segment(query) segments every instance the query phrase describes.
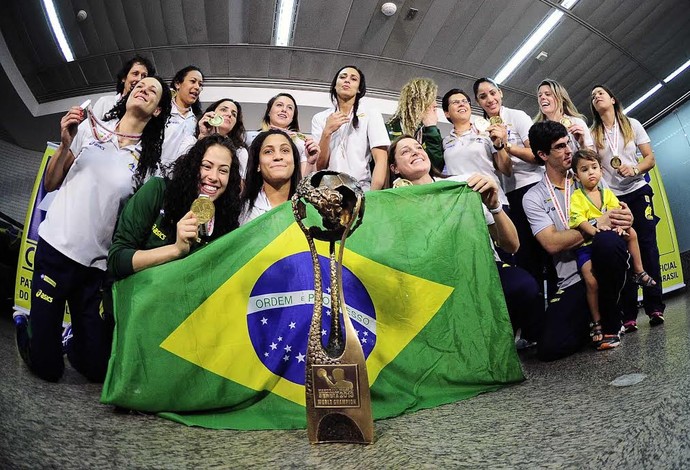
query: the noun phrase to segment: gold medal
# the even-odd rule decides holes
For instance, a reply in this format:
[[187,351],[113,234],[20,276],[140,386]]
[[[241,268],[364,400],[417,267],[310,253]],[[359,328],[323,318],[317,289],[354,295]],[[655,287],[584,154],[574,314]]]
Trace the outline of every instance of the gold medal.
[[218,115],[214,115],[208,122],[210,126],[214,127],[218,127],[223,124],[224,120],[222,116]]
[[618,156],[614,156],[610,161],[610,164],[613,169],[617,169],[621,166],[622,162],[620,158]]
[[209,197],[204,195],[200,195],[197,199],[194,200],[191,206],[191,210],[194,214],[197,219],[197,223],[200,225],[208,223],[215,215],[215,207],[213,202]]
[[482,117],[477,117],[474,121],[473,123],[476,129],[479,133],[485,133],[488,128],[490,125],[489,121]]
[[503,124],[503,121],[501,117],[499,116],[494,116],[489,119],[491,125],[498,125]]
[[409,180],[402,178],[398,178],[393,182],[392,187],[394,188],[398,188],[407,186],[411,186],[413,185]]
[[572,126],[572,122],[569,118],[565,117],[563,117],[560,121],[561,124],[567,129],[571,127]]

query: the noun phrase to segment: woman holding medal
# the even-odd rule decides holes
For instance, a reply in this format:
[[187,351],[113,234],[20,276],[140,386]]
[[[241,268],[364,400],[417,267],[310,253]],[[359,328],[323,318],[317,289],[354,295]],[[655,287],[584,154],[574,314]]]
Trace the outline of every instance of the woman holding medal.
[[439,128],[437,127],[438,119],[436,112],[436,99],[438,92],[438,87],[433,80],[426,78],[414,78],[404,85],[401,91],[396,112],[386,124],[390,140],[405,134],[414,136],[424,147],[435,168],[442,172],[444,166],[442,137]]
[[[490,236],[493,241],[490,245],[493,251],[513,329],[522,328],[522,336],[525,340],[525,346],[531,346],[537,335],[535,330],[536,322],[543,310],[544,302],[536,281],[525,269],[503,263],[496,252],[493,242],[508,253],[515,253],[519,247],[518,235],[514,224],[504,211],[499,199],[499,188],[494,176],[478,173],[467,173],[449,177],[446,181],[466,181],[469,187],[481,195],[484,213]],[[403,135],[392,142],[388,152],[388,159],[391,171],[397,176],[411,185],[430,184],[439,181],[436,170],[432,168],[429,158],[421,144],[409,135]]]
[[242,199],[242,213],[240,217],[240,226],[247,223],[277,206],[287,201],[292,197],[301,178],[299,152],[294,142],[287,133],[278,129],[270,129],[258,134],[250,146],[248,167]]
[[[366,91],[365,75],[356,66],[345,66],[333,78],[330,89],[330,95],[334,106],[315,115],[312,120],[312,133],[314,140],[319,141],[320,153],[317,163],[317,169],[327,169],[347,173],[358,181],[364,191],[382,189],[387,181],[386,150],[390,142],[383,118],[379,112],[360,102]],[[373,158],[374,168],[372,173],[369,166]]]
[[[592,134],[597,151],[602,159],[603,176],[610,188],[620,201],[628,206],[633,215],[633,227],[637,233],[643,263],[649,275],[656,281],[656,286],[643,287],[643,304],[651,326],[661,325],[664,321],[663,313],[665,306],[662,300],[662,287],[659,254],[656,237],[656,227],[657,221],[652,202],[653,192],[644,175],[655,166],[655,158],[648,135],[639,121],[628,117],[623,113],[621,104],[607,87],[597,84],[591,91],[591,109],[593,116]],[[636,286],[629,281],[621,296],[624,315],[624,325],[626,332],[637,330]],[[642,159],[638,161],[637,150],[642,154]]]
[[32,372],[46,380],[57,381],[62,375],[64,368],[61,334],[65,303],[69,303],[73,334],[72,343],[67,353],[71,364],[91,381],[103,381],[110,352],[112,327],[107,316],[101,314],[102,287],[105,279],[106,259],[119,209],[139,185],[158,168],[165,124],[170,112],[170,91],[158,76],[141,79],[121,105],[108,113],[116,118],[106,124],[90,115],[92,125],[78,129],[78,124],[86,118],[84,109],[74,106],[61,120],[61,143],[47,166],[44,184],[47,190],[60,189],[39,229],[39,240],[36,251],[32,284],[33,298],[30,319],[16,317],[18,346],[22,356]]
[[580,113],[570,98],[566,89],[556,81],[548,78],[540,83],[537,92],[538,103],[540,111],[534,121],[537,122],[548,120],[559,122],[565,126],[570,136],[570,141],[569,145],[573,153],[577,152],[579,149],[594,148],[594,143],[584,115]]
[[[500,186],[499,175],[512,176],[512,162],[505,147],[498,149],[494,146],[487,132],[489,122],[480,118],[473,124],[471,120],[471,99],[464,91],[455,88],[448,91],[442,99],[442,108],[446,117],[453,125],[453,129],[447,137],[443,139],[443,155],[447,173],[453,175],[479,173],[492,176],[498,185]],[[508,201],[501,187],[499,186],[499,199],[502,205],[508,205]]]
[[[293,96],[287,93],[279,93],[268,101],[265,113],[262,119],[261,132],[271,129],[276,129],[281,130],[290,136],[297,147],[300,157],[300,167],[302,175],[306,175],[316,171],[316,163],[321,152],[319,145],[313,138],[300,132],[300,128],[298,118],[298,106]],[[258,135],[258,131],[252,138]]]
[[[176,161],[168,178],[151,178],[127,203],[118,221],[108,256],[108,271],[117,278],[122,278],[147,268],[181,258],[210,241],[214,240],[238,227],[238,219],[240,212],[240,184],[239,165],[231,139],[218,133],[199,139],[188,152]],[[202,214],[195,207],[194,203],[197,198],[209,199],[213,207],[202,231],[207,235],[202,238],[199,233]]]
[[229,98],[223,98],[209,105],[202,116],[199,120],[195,136],[186,136],[181,146],[181,154],[186,154],[197,141],[213,134],[217,134],[228,137],[236,149],[236,155],[239,161],[240,172],[241,178],[245,177],[248,155],[245,142],[245,128],[243,122],[242,106],[236,101]]
[[521,246],[515,257],[516,263],[528,271],[539,281],[543,280],[544,252],[534,238],[522,206],[522,200],[525,193],[542,179],[544,170],[537,162],[530,149],[528,135],[532,122],[531,118],[523,111],[505,107],[502,103],[503,93],[492,78],[480,78],[474,83],[473,90],[478,103],[484,111],[484,117],[491,122],[487,130],[496,150],[505,149],[510,156],[513,168],[512,176],[502,176],[502,185],[510,206],[510,216],[516,227],[520,238]]
[[203,86],[203,75],[200,69],[192,64],[178,71],[170,83],[170,87],[173,91],[172,108],[171,114],[165,130],[165,136],[161,160],[164,166],[169,166],[181,155],[180,148],[186,136],[194,136],[197,124],[197,117],[201,112],[201,107],[199,99]]

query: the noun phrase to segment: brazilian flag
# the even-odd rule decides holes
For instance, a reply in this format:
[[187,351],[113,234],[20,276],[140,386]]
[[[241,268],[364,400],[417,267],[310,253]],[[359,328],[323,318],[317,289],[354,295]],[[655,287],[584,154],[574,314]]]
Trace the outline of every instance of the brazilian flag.
[[[186,424],[214,428],[247,429],[306,428],[304,380],[307,339],[312,314],[314,293],[313,269],[305,237],[296,224],[289,204],[284,204],[183,259],[137,273],[114,284],[115,337],[101,402],[157,414]],[[345,301],[366,358],[375,420],[465,399],[523,379],[480,200],[464,183],[443,182],[367,193],[363,225],[346,241],[343,275]],[[324,283],[323,339],[327,338],[330,322],[327,244],[318,244]],[[318,224],[318,214],[310,212],[306,225]]]

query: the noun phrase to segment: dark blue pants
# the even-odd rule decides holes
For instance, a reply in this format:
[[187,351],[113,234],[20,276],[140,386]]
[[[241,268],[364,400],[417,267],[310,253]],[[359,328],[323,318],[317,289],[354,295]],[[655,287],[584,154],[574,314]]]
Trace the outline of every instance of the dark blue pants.
[[539,324],[544,312],[544,297],[535,279],[525,270],[519,267],[497,262],[498,271],[500,278],[507,307],[514,332],[521,328],[521,337],[529,341],[537,341]]
[[[657,286],[643,287],[643,303],[646,314],[649,315],[654,312],[663,312],[666,306],[662,301],[662,285],[659,253],[656,236],[656,226],[659,220],[654,213],[652,200],[653,192],[649,184],[629,194],[618,197],[620,201],[624,202],[629,206],[634,218],[633,227],[637,233],[643,266],[646,272],[657,282]],[[637,302],[637,286],[630,280],[623,293],[624,304],[628,306]],[[629,308],[624,308],[624,321],[636,320],[638,310]]]
[[[587,302],[584,282],[581,281],[563,290],[559,290],[551,300],[542,318],[538,343],[538,357],[542,360],[549,361],[558,359],[571,355],[590,341],[589,330],[591,316]],[[604,334],[618,334],[622,323],[621,307],[618,303],[619,297],[627,278],[629,255],[625,241],[613,231],[599,232],[594,238],[592,244],[592,264],[599,286],[599,303],[602,327]]]
[[524,269],[536,280],[540,287],[543,285],[544,277],[544,269],[547,259],[547,255],[545,251],[533,236],[529,222],[523,208],[522,200],[526,192],[536,184],[534,183],[510,192],[506,194],[510,207],[508,214],[517,231],[520,243],[520,247],[514,257],[515,264]]
[[56,381],[62,376],[64,369],[61,335],[65,304],[69,304],[73,334],[72,344],[68,353],[68,358],[74,367],[88,379],[95,382],[103,381],[107,368],[112,339],[112,320],[101,313],[102,285],[105,278],[105,272],[95,268],[86,267],[65,256],[42,239],[39,239],[34,260],[34,271],[32,283],[32,302],[29,323],[30,338],[28,359],[28,364],[33,373],[46,380]]

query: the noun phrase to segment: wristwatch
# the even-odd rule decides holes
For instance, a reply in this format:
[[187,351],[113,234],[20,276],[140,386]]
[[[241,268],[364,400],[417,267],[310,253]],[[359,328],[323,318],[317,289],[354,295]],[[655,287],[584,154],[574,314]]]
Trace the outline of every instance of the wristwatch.
[[501,146],[496,146],[495,144],[493,145],[495,149],[499,151],[505,148],[505,146],[502,142],[500,145]]
[[510,142],[506,142],[505,145],[506,150],[509,150],[512,146]]
[[594,227],[596,227],[597,223],[597,219],[595,218],[588,220],[588,222]]
[[640,171],[638,167],[636,166],[633,167],[634,174],[635,176],[639,175]]

